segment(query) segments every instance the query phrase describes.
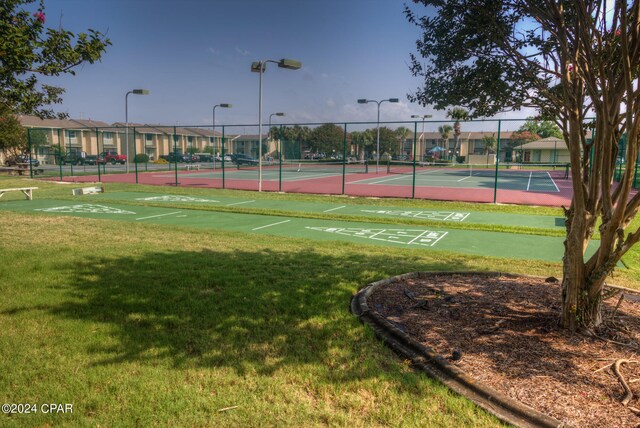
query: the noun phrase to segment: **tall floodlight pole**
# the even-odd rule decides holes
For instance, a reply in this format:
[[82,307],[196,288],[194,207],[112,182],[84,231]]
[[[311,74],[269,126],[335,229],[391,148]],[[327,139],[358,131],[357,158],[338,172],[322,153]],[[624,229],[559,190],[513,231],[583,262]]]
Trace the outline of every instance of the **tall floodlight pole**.
[[[430,118],[432,118],[432,115],[428,114],[424,115],[412,115],[411,118],[421,118],[422,120],[422,130],[420,138],[420,145],[422,152],[424,149],[424,141],[423,143],[424,135],[424,127],[425,119]],[[414,159],[417,154],[415,152],[414,154]],[[421,161],[423,160],[422,158]]]
[[134,90],[127,92],[125,96],[125,142],[126,146],[125,150],[127,159],[126,162],[126,172],[129,173],[129,164],[130,160],[129,155],[128,127],[128,98],[129,94],[143,95],[147,95],[150,93],[149,90],[141,89],[134,89]]
[[251,71],[259,73],[260,77],[259,78],[259,157],[258,161],[259,169],[259,192],[262,192],[262,76],[266,68],[266,62],[276,63],[281,68],[296,70],[301,69],[301,62],[289,59],[273,60],[266,60],[253,62],[251,66]]
[[[214,143],[215,143],[215,111],[217,107],[226,108],[231,108],[233,104],[225,103],[221,103],[223,104],[218,104],[213,106],[213,110],[212,119],[213,119],[212,124],[213,144]],[[212,143],[212,148],[213,150],[213,145]],[[214,155],[214,153],[211,154]]]
[[364,99],[359,99],[356,101],[360,104],[364,104],[372,102],[377,104],[377,134],[376,157],[376,174],[378,173],[380,156],[380,106],[383,102],[398,103],[400,99],[396,98],[389,98],[391,99],[380,100],[380,101]]

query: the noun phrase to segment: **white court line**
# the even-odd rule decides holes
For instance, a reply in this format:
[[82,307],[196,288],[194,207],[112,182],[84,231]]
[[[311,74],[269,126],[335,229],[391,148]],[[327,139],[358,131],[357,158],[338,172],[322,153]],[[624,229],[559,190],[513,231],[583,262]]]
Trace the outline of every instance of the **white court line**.
[[267,225],[259,227],[252,229],[252,231],[253,231],[269,227],[281,224],[286,223],[292,220],[286,220],[284,221],[283,221]]
[[234,203],[228,204],[224,206],[231,206],[243,204],[255,202],[255,200],[249,200],[251,201],[246,201]]
[[459,182],[460,182],[472,177],[471,175],[468,176],[463,178],[459,180],[456,181]]
[[529,191],[530,186],[532,177],[532,173],[534,172],[530,172],[530,174],[528,182],[526,191]]
[[443,221],[445,221],[449,219],[454,213],[455,212],[451,212]]
[[448,234],[448,232],[444,232],[442,236],[439,237],[436,241],[431,244],[431,246],[435,246],[437,242],[442,239],[442,238]]
[[556,189],[557,192],[559,192],[559,189],[555,182],[551,176],[549,172],[546,173],[548,174],[549,178],[553,184]]
[[382,230],[374,234],[369,237],[371,239],[375,239],[374,237],[382,233],[386,232],[386,229],[382,229]]
[[328,177],[338,177],[342,175],[340,174],[326,173],[315,173],[317,174],[313,174],[298,176],[293,179],[289,179],[289,177],[283,179],[283,182],[292,182],[306,180],[319,178]]
[[421,233],[421,234],[417,236],[409,242],[408,243],[407,245],[411,244],[425,234],[429,232],[430,231],[426,230]]
[[341,206],[337,207],[323,211],[324,213],[329,212],[340,209],[347,207],[345,206]]
[[405,176],[403,175],[398,175],[400,176],[386,179],[373,182],[372,182],[366,184],[377,184],[389,181],[391,181],[405,178]]
[[174,212],[163,214],[156,215],[144,217],[138,218],[135,219],[137,220],[142,220],[147,219],[154,218],[171,215],[177,214],[183,212],[181,211],[177,211],[175,212]]

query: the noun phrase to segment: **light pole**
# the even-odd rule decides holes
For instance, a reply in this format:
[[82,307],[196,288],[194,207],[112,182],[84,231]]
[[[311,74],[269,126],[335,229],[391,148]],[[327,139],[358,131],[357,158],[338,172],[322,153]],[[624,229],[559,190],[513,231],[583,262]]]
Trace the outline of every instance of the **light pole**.
[[251,71],[259,73],[260,77],[259,78],[259,157],[258,161],[259,169],[259,192],[262,192],[262,76],[266,68],[266,62],[276,63],[281,68],[296,70],[301,69],[301,62],[289,59],[273,60],[266,60],[253,62],[251,66]]
[[[217,107],[226,108],[231,108],[233,104],[226,103],[222,103],[213,106],[213,115],[212,120],[213,118],[212,125],[213,141],[215,144],[215,111]],[[215,160],[214,153],[211,154],[214,158],[214,167],[215,165]],[[212,143],[212,147],[213,149],[213,145]]]
[[359,99],[356,101],[360,104],[364,104],[372,102],[377,104],[377,134],[376,157],[376,175],[378,172],[380,156],[380,129],[379,125],[380,121],[380,105],[386,101],[392,103],[398,103],[400,99],[396,98],[389,98],[391,99],[379,100],[381,101],[363,99]]
[[[421,118],[422,120],[422,130],[420,138],[420,140],[421,154],[424,149],[423,136],[424,138],[424,127],[425,119],[430,118],[432,118],[432,115],[428,114],[424,115],[412,115],[411,118]],[[415,152],[414,155],[414,159],[416,155],[416,153]],[[421,161],[423,160],[425,159],[421,159]],[[419,155],[422,156],[422,155],[423,154]]]
[[151,91],[144,89],[133,89],[135,90],[128,91],[125,96],[125,138],[126,150],[125,148],[127,158],[126,163],[126,172],[129,173],[129,165],[130,161],[129,154],[128,128],[128,98],[129,94],[144,95],[148,95]]

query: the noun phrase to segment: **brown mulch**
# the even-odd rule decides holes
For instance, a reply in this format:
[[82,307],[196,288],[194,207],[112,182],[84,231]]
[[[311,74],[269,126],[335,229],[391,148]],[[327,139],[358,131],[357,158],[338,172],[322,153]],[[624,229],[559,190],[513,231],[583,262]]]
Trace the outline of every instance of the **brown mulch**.
[[[640,427],[640,417],[636,412],[640,405],[640,296],[630,293],[618,294],[606,300],[603,307],[604,324],[596,333],[598,337],[589,337],[564,331],[558,324],[561,299],[560,284],[529,277],[489,277],[466,275],[456,275],[408,279],[379,288],[368,298],[368,306],[418,341],[432,348],[477,380],[535,409],[574,427]],[[626,392],[611,366],[620,359],[629,360],[620,367],[621,374],[634,394],[627,407],[621,404]]]

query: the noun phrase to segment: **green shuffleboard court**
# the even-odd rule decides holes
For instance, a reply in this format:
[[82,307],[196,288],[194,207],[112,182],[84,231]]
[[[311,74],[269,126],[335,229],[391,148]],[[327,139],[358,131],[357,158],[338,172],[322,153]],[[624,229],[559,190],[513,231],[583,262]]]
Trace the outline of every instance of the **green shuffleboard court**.
[[[469,254],[520,259],[535,259],[560,262],[563,252],[563,238],[509,233],[453,229],[446,227],[446,221],[442,222],[442,227],[382,224],[378,223],[302,218],[186,209],[115,203],[93,196],[82,196],[72,200],[57,200],[51,199],[6,201],[0,205],[0,209],[44,215],[64,216],[146,223],[171,227],[184,227],[214,230],[222,230],[318,240],[347,242],[359,245],[378,245],[430,251],[438,250]],[[207,198],[198,198],[203,203],[222,203],[221,199]],[[182,197],[175,195],[159,195],[168,199]],[[136,193],[137,198],[156,198]],[[250,203],[246,201],[226,202],[231,204]]]
[[200,205],[206,207],[233,207],[272,210],[279,210],[303,213],[315,213],[371,217],[373,222],[377,218],[385,218],[394,217],[460,223],[491,224],[509,226],[552,229],[564,229],[564,218],[545,215],[525,215],[517,214],[462,210],[434,210],[426,208],[386,207],[371,205],[351,204],[346,199],[344,203],[325,203],[258,199],[231,197],[219,197],[189,196],[139,192],[109,192],[104,194],[91,195],[92,200],[97,200],[114,202],[125,201],[138,204],[171,205],[183,204],[187,205]]

